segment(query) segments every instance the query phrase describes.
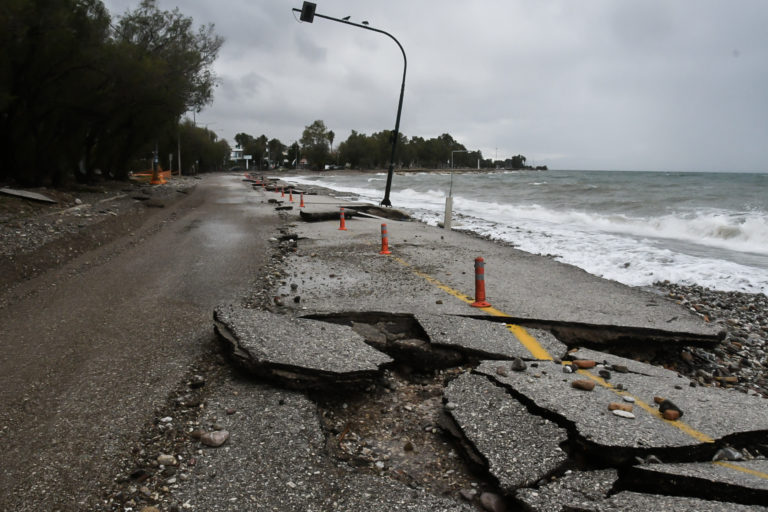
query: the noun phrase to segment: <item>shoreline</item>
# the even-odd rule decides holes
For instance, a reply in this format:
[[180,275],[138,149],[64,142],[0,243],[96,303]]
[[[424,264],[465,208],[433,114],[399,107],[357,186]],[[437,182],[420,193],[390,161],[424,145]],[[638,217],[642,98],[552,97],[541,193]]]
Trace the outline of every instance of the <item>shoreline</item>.
[[[765,353],[768,348],[768,297],[762,293],[713,290],[697,284],[687,285],[660,281],[646,286],[637,286],[633,288],[649,290],[673,302],[683,305],[706,321],[721,325],[727,334],[717,346],[710,348],[687,346],[676,352],[663,354],[648,362],[676,371],[701,386],[733,387],[746,394],[759,394],[768,399],[768,358]],[[337,198],[348,198],[357,196],[312,184],[311,189],[319,193]],[[467,230],[459,230],[463,234],[520,250],[512,244]],[[551,255],[526,253],[536,257],[552,259]],[[410,217],[415,221],[430,226],[423,221]],[[295,176],[306,176],[306,173]]]

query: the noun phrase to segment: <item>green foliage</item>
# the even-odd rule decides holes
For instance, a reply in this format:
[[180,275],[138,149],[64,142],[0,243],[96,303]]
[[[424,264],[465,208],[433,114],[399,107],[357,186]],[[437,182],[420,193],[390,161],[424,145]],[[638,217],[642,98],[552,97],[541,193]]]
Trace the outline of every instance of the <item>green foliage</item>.
[[322,120],[316,120],[310,125],[305,127],[300,142],[303,156],[307,158],[310,166],[318,170],[322,170],[329,158],[330,150],[329,144],[332,139],[330,133]]
[[74,177],[82,181],[93,180],[96,168],[117,177],[125,176],[133,160],[145,157],[159,143],[178,133],[178,120],[189,109],[199,110],[211,101],[215,78],[211,68],[222,42],[210,25],[194,31],[191,20],[177,11],[160,11],[153,0],[144,0],[136,10],[125,13],[114,26],[101,0],[5,0],[0,8],[0,179],[9,179],[28,185],[64,182]]
[[[184,169],[183,173],[188,173],[223,171],[228,163],[230,147],[225,140],[219,140],[214,131],[196,126],[188,119],[179,125],[179,131],[178,140],[181,144],[181,149]],[[161,155],[168,153],[173,153],[177,143],[175,138],[168,139],[165,146],[169,149],[165,152],[161,151]]]

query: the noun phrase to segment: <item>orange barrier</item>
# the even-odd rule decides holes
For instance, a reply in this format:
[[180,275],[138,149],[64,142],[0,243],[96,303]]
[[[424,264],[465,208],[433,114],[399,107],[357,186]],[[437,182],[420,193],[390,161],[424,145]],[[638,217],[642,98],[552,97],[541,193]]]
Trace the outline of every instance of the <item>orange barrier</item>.
[[304,209],[305,205],[303,197],[303,193],[302,191],[300,198],[300,203],[299,207]]
[[485,288],[485,273],[484,269],[485,265],[483,257],[477,257],[475,260],[475,302],[471,303],[470,306],[482,308],[492,306],[486,301]]
[[340,225],[339,230],[347,230],[345,223],[345,216],[344,209],[342,206],[340,209]]
[[386,255],[391,254],[388,244],[388,237],[387,224],[383,223],[381,225],[381,238],[382,242],[380,254]]

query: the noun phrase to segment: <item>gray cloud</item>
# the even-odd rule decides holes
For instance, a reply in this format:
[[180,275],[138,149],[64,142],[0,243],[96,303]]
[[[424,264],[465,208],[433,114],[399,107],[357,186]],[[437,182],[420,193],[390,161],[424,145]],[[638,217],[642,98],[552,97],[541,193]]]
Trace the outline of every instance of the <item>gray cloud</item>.
[[[408,54],[408,72],[401,130],[407,135],[434,136],[448,132],[468,147],[481,149],[486,157],[523,153],[532,160],[556,168],[693,170],[768,170],[768,94],[768,31],[768,4],[760,0],[729,2],[718,0],[594,0],[586,3],[569,0],[491,0],[472,3],[450,0],[440,2],[320,0],[317,12],[358,22],[364,20],[397,36]],[[318,18],[312,24],[298,23],[290,7],[300,7],[302,0],[229,0],[215,3],[203,0],[187,0],[179,8],[199,24],[212,22],[226,40],[215,69],[221,80],[214,103],[197,117],[230,141],[236,133],[266,134],[289,143],[300,137],[303,127],[320,118],[344,140],[352,128],[365,133],[393,128],[403,62],[396,45],[384,36]],[[115,14],[132,4],[123,0],[107,0],[106,5]],[[160,7],[171,10],[176,4],[169,0],[159,0]]]

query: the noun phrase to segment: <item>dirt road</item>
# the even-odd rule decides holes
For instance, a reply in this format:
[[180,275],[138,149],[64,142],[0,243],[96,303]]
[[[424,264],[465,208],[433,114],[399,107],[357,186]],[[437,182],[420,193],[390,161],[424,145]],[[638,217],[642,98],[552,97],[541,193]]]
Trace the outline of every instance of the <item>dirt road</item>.
[[192,193],[158,212],[135,231],[17,287],[0,301],[0,362],[0,510],[94,510],[100,508],[96,490],[114,477],[117,461],[135,443],[138,432],[194,363],[213,349],[212,310],[218,302],[236,300],[246,294],[269,255],[269,241],[280,219],[242,183],[240,177],[219,175],[204,178]]

